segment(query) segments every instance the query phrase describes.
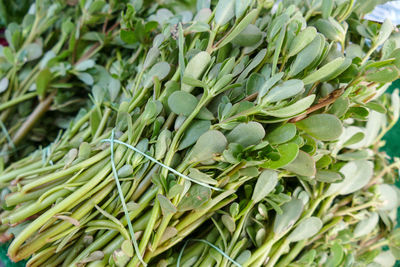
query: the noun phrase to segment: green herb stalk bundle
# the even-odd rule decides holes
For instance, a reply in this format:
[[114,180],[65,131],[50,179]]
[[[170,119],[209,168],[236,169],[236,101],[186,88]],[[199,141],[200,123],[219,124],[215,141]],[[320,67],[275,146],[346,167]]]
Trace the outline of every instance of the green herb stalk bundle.
[[[300,1],[284,1],[272,10],[273,2],[220,0],[215,5],[206,0],[175,9],[156,4],[144,5],[140,0],[127,4],[119,20],[118,50],[112,52],[115,56],[104,67],[90,94],[93,105],[87,113],[76,118],[66,132],[44,152],[40,150],[13,163],[0,174],[3,210],[1,217],[3,238],[13,238],[7,255],[14,261],[30,258],[28,266],[290,266],[352,266],[356,264],[379,264],[399,256],[397,234],[394,227],[399,200],[397,189],[392,185],[399,160],[389,163],[385,155],[379,151],[382,136],[396,123],[400,110],[398,92],[387,96],[384,91],[399,75],[400,44],[390,20],[381,24],[361,19],[369,10],[352,1],[316,1],[311,4]],[[384,245],[390,245],[390,252],[381,252]],[[195,12],[181,11],[185,7]]]

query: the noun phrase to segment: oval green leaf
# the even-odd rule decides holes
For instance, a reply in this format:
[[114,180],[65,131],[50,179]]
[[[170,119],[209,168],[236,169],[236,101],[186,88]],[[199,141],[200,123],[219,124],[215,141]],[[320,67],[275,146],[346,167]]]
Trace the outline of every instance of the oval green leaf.
[[274,110],[265,110],[262,112],[266,115],[275,117],[280,118],[285,118],[292,117],[292,116],[300,114],[310,107],[314,101],[315,97],[315,95],[310,95],[306,97],[299,100],[292,104],[282,108]]
[[199,121],[194,121],[185,132],[179,145],[178,150],[181,150],[186,148],[192,145],[198,140],[200,136],[208,130],[209,130],[211,126],[211,122],[207,120],[197,120]]
[[278,174],[276,171],[270,170],[264,170],[257,179],[257,181],[253,192],[252,199],[254,203],[258,203],[259,202],[271,192],[275,187],[278,181]]
[[176,92],[172,93],[168,99],[168,105],[171,110],[175,113],[179,115],[189,116],[193,111],[196,107],[198,103],[198,101],[196,97],[189,93],[184,91],[174,91]]
[[299,218],[303,210],[303,204],[301,200],[294,198],[293,199],[286,203],[281,207],[283,213],[276,215],[274,222],[273,230],[276,235],[280,236],[289,230]]
[[305,85],[312,84],[318,81],[322,80],[331,75],[335,73],[338,69],[342,67],[342,65],[345,61],[345,57],[339,57],[326,64],[322,67],[315,71],[314,71],[303,79],[303,81]]
[[178,210],[181,212],[191,210],[198,208],[203,204],[208,201],[211,197],[211,189],[197,184],[193,184],[180,202],[178,206]]
[[289,57],[293,56],[297,54],[304,48],[314,40],[314,39],[317,35],[317,31],[315,27],[309,26],[299,33],[293,40],[290,45],[288,56]]
[[339,171],[344,175],[344,179],[339,183],[335,183],[331,184],[326,194],[328,195],[337,194],[345,195],[350,194],[357,191],[363,187],[368,184],[369,180],[373,177],[373,163],[369,161],[365,160],[357,160],[346,163]]
[[341,134],[342,134],[343,130],[342,124],[340,120],[336,116],[329,114],[317,114],[309,117],[296,123],[296,126],[307,133],[316,138],[323,141],[332,141],[338,139]]
[[280,144],[285,143],[292,139],[296,134],[297,130],[295,124],[291,123],[287,123],[283,125],[276,128],[270,132],[266,135],[266,140],[271,144]]
[[313,158],[307,153],[303,151],[300,150],[295,160],[290,163],[283,168],[293,173],[303,176],[311,177],[315,175],[316,171],[315,162]]
[[242,123],[236,126],[227,136],[227,140],[231,143],[236,143],[240,144],[244,147],[248,147],[248,146],[257,144],[263,139],[265,135],[265,131],[263,127],[260,123],[251,121],[253,122],[243,123]]
[[271,103],[276,102],[290,98],[297,95],[302,92],[304,91],[304,85],[303,81],[296,79],[292,79],[279,84],[271,89],[263,99],[263,103]]
[[224,135],[220,132],[216,130],[210,130],[201,135],[194,146],[190,153],[189,160],[191,162],[201,162],[213,159],[216,154],[222,153],[225,149],[227,145],[227,140]]
[[317,217],[310,217],[306,219],[300,222],[300,223],[289,235],[287,238],[290,242],[296,242],[310,238],[317,234],[319,232],[323,225],[322,220]]

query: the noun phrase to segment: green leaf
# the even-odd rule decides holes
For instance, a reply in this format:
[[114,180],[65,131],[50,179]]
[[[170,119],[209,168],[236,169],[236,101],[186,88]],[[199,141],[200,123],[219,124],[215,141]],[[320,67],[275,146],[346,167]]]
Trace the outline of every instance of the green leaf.
[[194,144],[199,138],[202,134],[209,130],[211,126],[211,122],[207,120],[197,120],[199,121],[194,121],[188,128],[182,138],[179,145],[178,150],[181,150],[186,148]]
[[[267,93],[270,89],[274,85],[281,80],[285,73],[281,72],[280,73],[274,74],[272,77],[265,81],[263,78],[264,82],[261,87],[260,85],[258,99],[259,99],[263,98]],[[249,80],[251,77],[250,75]]]
[[375,44],[375,46],[379,46],[383,44],[390,36],[393,30],[393,25],[390,19],[385,19],[385,20],[382,24],[378,35]]
[[275,70],[276,71],[279,58],[282,48],[285,37],[287,31],[286,24],[281,28],[281,29],[279,34],[274,44],[275,45],[274,52],[272,60],[271,73],[272,75],[275,74]]
[[307,251],[306,251],[303,255],[299,260],[295,262],[296,266],[310,266],[315,262],[315,258],[317,254],[316,251],[317,250],[312,249]]
[[152,122],[161,111],[163,106],[162,105],[159,101],[151,99],[150,98],[146,104],[144,111],[142,113],[143,119],[147,122]]
[[296,79],[291,79],[293,80],[288,80],[281,83],[272,88],[263,99],[263,103],[272,103],[287,99],[297,95],[304,91],[304,85],[303,81]]
[[384,114],[387,112],[386,108],[380,103],[377,101],[370,101],[372,102],[368,102],[365,106],[368,108],[378,112]]
[[39,74],[36,79],[36,88],[38,95],[42,98],[44,98],[47,89],[49,85],[52,78],[52,74],[48,68],[44,68],[46,69],[41,70]]
[[189,190],[182,199],[179,203],[178,208],[179,211],[182,212],[199,208],[200,206],[206,202],[211,199],[211,189],[197,184],[192,184],[192,185]]
[[143,64],[143,70],[145,70],[152,66],[157,60],[158,59],[160,54],[160,50],[156,47],[152,47],[147,53],[145,60]]
[[253,193],[251,200],[252,199],[254,203],[258,203],[259,202],[269,194],[274,189],[278,182],[278,174],[276,171],[270,170],[264,170],[257,179],[257,180]]
[[357,160],[346,163],[339,171],[344,175],[344,180],[338,183],[331,184],[326,194],[329,195],[336,194],[345,195],[350,194],[359,190],[368,184],[369,180],[373,177],[373,166],[372,162],[364,160]]
[[[237,82],[241,82],[247,77],[250,72],[260,64],[266,55],[267,51],[267,49],[261,49],[257,54],[250,62],[246,68],[242,71],[237,80]],[[239,66],[239,65],[240,64],[236,65]],[[234,71],[235,73],[235,70]]]
[[326,19],[331,15],[334,4],[334,0],[323,0],[322,3],[322,16],[325,20]]
[[154,158],[157,160],[161,160],[165,155],[170,145],[172,137],[172,134],[170,130],[164,129],[159,135],[157,139],[157,141],[155,145],[155,151]]
[[[225,37],[222,41],[217,47],[222,47],[234,40],[234,43],[244,46],[248,46],[254,43],[256,43],[261,39],[262,35],[261,31],[254,25],[249,25],[258,15],[258,10],[254,9],[245,16],[229,34],[225,36]],[[234,2],[233,0],[229,2]],[[246,41],[246,37],[248,38]]]
[[7,90],[9,83],[9,79],[6,77],[5,77],[1,79],[0,82],[0,94],[5,91]]
[[271,144],[282,144],[287,142],[292,139],[293,139],[296,134],[297,130],[295,125],[292,123],[287,123],[283,125],[276,128],[270,132],[266,135],[266,140]]
[[368,151],[364,150],[358,150],[360,151],[350,152],[349,152],[337,155],[337,159],[345,161],[348,161],[361,159],[365,159],[369,157]]
[[359,133],[356,133],[343,143],[343,147],[349,146],[357,143],[363,140],[365,136],[366,135],[362,132],[357,132]]
[[388,250],[390,251],[381,251],[374,259],[374,261],[372,265],[375,263],[377,267],[379,264],[379,267],[382,266],[396,266],[397,262],[397,258],[395,256],[392,252],[392,250]]
[[304,78],[303,81],[305,85],[312,84],[325,78],[331,75],[336,72],[339,68],[341,68],[345,60],[346,59],[342,57],[338,57],[317,70],[313,72]]
[[351,59],[346,57],[342,64],[333,72],[331,74],[320,80],[320,82],[324,82],[335,79],[336,78],[341,74],[348,68],[349,68],[352,63],[352,61]]
[[236,143],[240,144],[244,147],[248,147],[248,146],[257,144],[263,139],[265,135],[265,131],[263,127],[260,123],[251,121],[253,122],[243,123],[242,123],[238,125],[227,135],[227,139],[229,143]]
[[341,122],[336,116],[329,114],[317,114],[309,117],[296,123],[296,126],[307,133],[316,138],[323,141],[332,141],[338,139],[342,133],[343,129]]
[[330,183],[334,183],[342,180],[343,179],[341,175],[338,173],[333,171],[325,170],[318,170],[316,174],[316,180],[321,182]]
[[184,91],[174,91],[176,92],[172,93],[168,99],[168,105],[171,110],[175,113],[179,115],[189,116],[194,110],[196,107],[198,103],[198,101],[196,97],[189,93]]
[[124,240],[121,245],[121,248],[124,253],[129,257],[133,257],[134,253],[134,248],[133,250],[132,242],[128,240]]
[[227,74],[223,76],[218,80],[210,91],[211,92],[215,95],[219,94],[227,89],[226,86],[232,81],[233,77],[233,75],[231,74]]
[[132,44],[138,41],[133,31],[120,29],[120,37],[122,41],[128,44]]
[[201,135],[194,146],[190,152],[189,159],[190,162],[201,162],[213,159],[214,156],[223,152],[226,147],[228,142],[224,135],[220,132],[216,130],[210,130]]
[[235,231],[236,227],[234,219],[230,216],[226,214],[225,214],[221,216],[221,220],[224,225],[228,230],[231,234],[232,233]]
[[146,75],[146,78],[144,82],[144,87],[147,88],[151,87],[152,86],[154,82],[154,78],[157,77],[159,81],[161,81],[168,76],[169,73],[171,69],[170,65],[166,62],[160,62],[156,64],[155,64]]
[[377,188],[377,194],[379,195],[378,199],[380,203],[381,204],[377,205],[378,210],[390,211],[393,210],[397,209],[399,200],[399,197],[395,186],[387,184],[379,184]]
[[315,235],[319,232],[323,225],[322,220],[317,217],[309,217],[300,222],[300,224],[291,232],[287,238],[290,242],[296,242],[313,237]]
[[358,222],[353,232],[354,237],[357,238],[362,236],[367,235],[372,232],[375,227],[378,223],[379,219],[378,213],[374,212],[371,212],[366,218]]
[[115,101],[119,94],[121,88],[121,84],[119,80],[117,79],[111,78],[108,84],[108,93],[111,101]]
[[121,167],[118,171],[118,177],[122,178],[127,177],[133,174],[133,169],[131,165],[129,164],[125,164],[125,165]]
[[316,167],[321,169],[326,168],[331,164],[333,160],[332,159],[329,155],[323,155],[316,163]]
[[219,0],[216,7],[215,6],[215,11],[214,20],[216,24],[220,26],[224,25],[230,20],[234,17],[234,13],[235,1],[229,0]]
[[182,185],[178,184],[174,184],[176,185],[171,186],[171,189],[170,187],[167,194],[168,196],[168,198],[172,198],[182,193],[184,189]]
[[76,74],[77,78],[81,80],[83,82],[88,85],[93,85],[94,81],[93,76],[88,73],[82,72],[84,73],[80,73]]
[[24,50],[27,54],[26,57],[27,61],[31,61],[37,59],[41,56],[43,52],[42,48],[39,44],[35,43],[30,43],[32,44],[28,44]]
[[345,32],[343,28],[334,18],[330,17],[327,19],[318,19],[314,25],[318,30],[321,33],[327,38],[330,40],[335,41],[342,42],[343,39],[344,41],[345,33]]
[[260,74],[256,73],[252,73],[249,77],[246,82],[246,95],[250,95],[255,93],[258,92],[264,83],[265,82],[264,77]]
[[346,97],[340,97],[334,102],[328,111],[330,113],[334,115],[339,118],[346,114],[347,111],[349,107],[350,103],[349,99]]
[[311,26],[309,26],[299,33],[290,44],[289,51],[287,56],[289,57],[293,56],[297,54],[314,40],[317,35],[317,32],[315,28]]
[[297,55],[295,59],[291,65],[289,70],[288,77],[292,77],[298,74],[306,68],[320,56],[321,52],[322,45],[324,44],[324,39],[319,33],[310,44],[309,44],[302,50]]
[[297,144],[293,143],[286,143],[288,144],[279,145],[277,148],[280,157],[277,161],[269,160],[261,164],[261,167],[265,168],[276,169],[280,168],[285,166],[294,160],[295,160],[299,152],[299,148]]
[[382,70],[378,71],[369,72],[369,73],[365,75],[366,80],[372,82],[383,83],[387,83],[391,82],[395,80],[399,77],[400,73],[398,69],[393,67],[391,68],[386,68]]
[[244,13],[250,5],[252,2],[252,0],[235,0],[235,14],[236,18],[240,18]]
[[267,234],[265,233],[267,233],[265,229],[266,228],[260,228],[256,233],[255,238],[255,242],[257,247],[261,247],[265,241],[266,239]]
[[[194,21],[192,25],[189,27],[185,29],[185,32],[197,33],[204,32],[209,32],[210,30],[210,25],[202,21]],[[201,16],[204,14],[205,16],[209,16],[210,14],[205,11],[206,12],[202,12],[199,16],[197,14],[194,20],[198,20],[203,18],[200,17]]]
[[326,267],[335,267],[340,266],[341,261],[342,262],[344,255],[343,247],[339,244],[335,242],[331,248],[331,253],[327,260],[325,264]]
[[268,28],[267,35],[267,40],[271,42],[289,20],[289,16],[285,11],[284,13],[276,17],[272,22]]
[[10,48],[11,47],[5,46],[7,47],[3,47],[2,52],[4,56],[8,62],[9,63],[13,65],[14,65],[15,61],[15,58],[13,53]]
[[231,73],[234,68],[236,63],[235,62],[235,58],[233,57],[231,57],[224,60],[218,74],[217,79],[218,80],[227,75]]
[[91,150],[92,152],[90,144],[86,142],[82,142],[79,146],[79,149],[78,158],[83,159],[88,159],[90,156]]
[[232,40],[232,43],[239,46],[248,47],[255,45],[262,39],[263,35],[262,31],[256,26],[252,24],[250,24],[238,35]]
[[[194,79],[197,80],[201,79],[202,75],[209,65],[211,60],[211,58],[210,54],[204,51],[200,51],[202,52],[197,53],[188,63],[184,72],[184,77],[186,76]],[[185,84],[182,84],[182,86],[181,90],[188,92],[190,92],[193,90],[194,86],[189,85]]]
[[217,183],[219,182],[212,178],[208,175],[194,168],[190,168],[189,171],[189,177],[194,179],[194,180],[208,184],[214,185],[219,184]]
[[90,113],[90,124],[91,132],[92,136],[94,136],[100,124],[101,118],[102,118],[101,113],[97,110],[99,109],[95,109],[94,111]]
[[279,109],[273,110],[262,110],[263,114],[275,117],[282,118],[293,117],[291,116],[297,115],[303,112],[308,108],[311,106],[314,101],[315,97],[315,95],[310,95],[306,97],[299,100],[288,106]]
[[314,160],[309,154],[305,152],[300,150],[297,156],[294,161],[293,161],[284,167],[284,169],[299,175],[309,177],[313,177],[316,173],[315,161]]
[[303,210],[303,205],[302,201],[295,198],[291,198],[293,199],[286,203],[281,207],[282,209],[282,214],[277,214],[274,221],[273,229],[274,233],[278,236],[281,236],[289,230],[299,218]]
[[97,0],[93,2],[90,6],[87,11],[92,14],[95,13],[100,12],[103,7],[107,4],[104,0]]
[[183,76],[182,81],[185,85],[190,85],[188,86],[196,87],[207,88],[207,84],[190,76]]
[[74,69],[77,71],[86,71],[86,70],[91,68],[94,67],[95,63],[95,61],[91,59],[86,59],[88,60],[85,60],[81,62],[76,65],[75,65]]
[[159,194],[158,193],[157,198],[160,204],[161,209],[163,216],[167,216],[176,213],[177,211],[176,207],[174,206],[168,198],[161,194]]

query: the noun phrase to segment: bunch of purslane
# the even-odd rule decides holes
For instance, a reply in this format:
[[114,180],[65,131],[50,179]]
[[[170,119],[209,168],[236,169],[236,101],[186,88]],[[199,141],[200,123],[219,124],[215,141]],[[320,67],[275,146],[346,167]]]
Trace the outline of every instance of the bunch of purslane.
[[[374,5],[372,0],[363,7],[353,1],[283,1],[273,9],[270,1],[241,1],[221,0],[210,6],[210,1],[198,1],[194,11],[164,8],[156,3],[148,5],[137,1],[127,4],[119,19],[118,35],[113,38],[121,46],[114,51],[92,86],[92,107],[74,120],[64,134],[44,152],[39,150],[13,163],[0,174],[2,193],[2,239],[14,238],[7,253],[14,262],[30,257],[28,266],[137,266],[142,265],[177,266],[289,266],[325,265],[330,266],[351,266],[355,264],[386,264],[399,256],[398,235],[394,229],[399,191],[392,185],[399,162],[389,163],[387,157],[379,151],[382,136],[397,122],[400,107],[398,93],[386,96],[383,91],[399,76],[400,44],[390,20],[381,24],[363,20],[362,16]],[[390,252],[381,253],[383,245],[390,245]]]

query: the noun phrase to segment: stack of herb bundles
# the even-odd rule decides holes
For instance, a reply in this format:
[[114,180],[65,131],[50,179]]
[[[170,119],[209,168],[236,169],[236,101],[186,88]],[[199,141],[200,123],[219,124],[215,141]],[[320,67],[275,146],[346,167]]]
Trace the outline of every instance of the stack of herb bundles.
[[[221,0],[210,6],[210,1],[186,2],[177,8],[134,1],[126,5],[117,21],[119,34],[114,41],[119,44],[92,87],[92,106],[85,116],[78,116],[62,136],[50,146],[48,154],[40,150],[11,164],[0,175],[3,211],[1,215],[3,239],[13,238],[7,255],[14,261],[30,258],[28,266],[276,266],[348,266],[359,265],[383,266],[399,255],[397,233],[394,228],[398,203],[398,190],[392,185],[399,162],[390,163],[385,155],[379,151],[382,136],[396,123],[399,113],[399,98],[397,92],[390,96],[383,93],[389,84],[399,76],[399,41],[390,20],[381,24],[362,20],[363,15],[373,8],[375,1],[369,1],[366,7],[352,1],[284,1],[274,6],[270,1],[239,1]],[[383,245],[390,245],[391,251],[380,253]]]

